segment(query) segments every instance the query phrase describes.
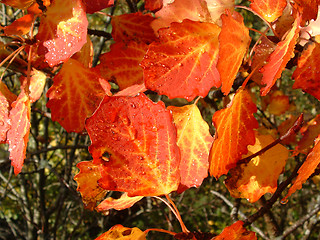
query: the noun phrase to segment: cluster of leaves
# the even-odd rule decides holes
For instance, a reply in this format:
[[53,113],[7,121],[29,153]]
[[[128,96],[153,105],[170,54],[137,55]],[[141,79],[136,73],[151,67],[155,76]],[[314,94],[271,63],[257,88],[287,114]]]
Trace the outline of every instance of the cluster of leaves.
[[[111,17],[112,32],[109,37],[114,41],[109,52],[102,54],[98,66],[92,66],[92,44],[88,35],[87,15],[117,4],[112,1],[73,0],[35,1],[2,0],[4,4],[24,10],[26,14],[1,30],[10,41],[1,43],[2,64],[21,73],[19,92],[11,92],[4,82],[0,81],[0,142],[9,144],[10,158],[15,174],[19,174],[23,166],[29,137],[31,104],[37,101],[43,92],[46,81],[54,82],[45,94],[49,98],[47,106],[51,111],[51,119],[58,122],[66,131],[89,135],[91,142],[89,150],[93,160],[81,162],[77,165],[80,171],[75,177],[85,205],[89,209],[105,213],[112,209],[121,210],[130,207],[145,196],[166,196],[168,205],[180,221],[183,233],[176,234],[168,231],[177,239],[205,239],[200,233],[190,233],[183,223],[180,214],[167,194],[174,192],[181,193],[192,187],[199,187],[209,174],[217,179],[224,175],[228,175],[224,183],[234,198],[245,198],[254,203],[267,193],[274,194],[268,201],[270,208],[293,178],[297,176],[282,202],[298,189],[315,171],[320,161],[319,154],[320,150],[318,116],[303,126],[302,116],[292,116],[270,134],[256,118],[258,102],[274,116],[280,116],[291,108],[289,97],[277,88],[276,83],[285,69],[296,65],[293,88],[299,88],[319,99],[317,60],[319,56],[320,39],[311,22],[317,19],[319,1],[292,1],[252,0],[250,6],[236,6],[233,0],[177,0],[173,1],[147,0],[141,5],[129,2],[133,12]],[[212,120],[215,130],[214,138],[210,133],[209,126],[202,116],[197,104],[214,92],[221,92],[227,102],[213,114]],[[264,209],[244,222],[238,221],[226,228],[216,239],[256,239],[255,233],[245,229],[261,215]],[[129,237],[133,239],[144,239],[148,231],[115,226],[97,239],[113,239]],[[295,145],[294,155],[307,154],[305,161],[300,163],[284,184],[278,186],[279,177],[285,167],[289,153],[288,148]],[[259,16],[266,26],[265,32],[246,27],[242,16],[235,8],[248,10]],[[178,107],[163,101],[153,102],[150,97],[155,94],[163,95],[171,99],[184,98],[188,103]],[[123,193],[119,199],[104,198],[109,190]],[[250,37],[249,30],[258,32],[259,36],[254,43]],[[297,144],[295,137],[299,131],[304,135]],[[256,88],[260,88],[259,96],[253,95]]]

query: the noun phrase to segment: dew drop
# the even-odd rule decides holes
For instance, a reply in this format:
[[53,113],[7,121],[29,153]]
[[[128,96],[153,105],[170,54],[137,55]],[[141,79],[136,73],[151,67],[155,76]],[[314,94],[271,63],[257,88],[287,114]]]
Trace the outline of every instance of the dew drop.
[[135,109],[136,107],[136,105],[132,102],[131,101],[130,106]]

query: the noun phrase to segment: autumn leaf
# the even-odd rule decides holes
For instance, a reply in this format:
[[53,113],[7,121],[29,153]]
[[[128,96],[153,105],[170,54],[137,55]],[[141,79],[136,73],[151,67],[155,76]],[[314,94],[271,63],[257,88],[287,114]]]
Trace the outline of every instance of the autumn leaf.
[[243,222],[242,221],[238,221],[236,222],[230,226],[226,227],[221,234],[214,238],[214,240],[256,240],[257,238],[254,232],[246,230],[243,226]]
[[212,120],[216,129],[215,140],[211,148],[209,159],[210,166],[209,168],[211,177],[219,178],[222,174],[227,174],[230,169],[236,166],[236,164],[241,158],[243,154],[247,154],[248,152],[247,145],[255,145],[255,137],[253,129],[258,127],[258,123],[253,115],[257,110],[256,106],[252,101],[250,95],[246,90],[240,89],[234,97],[230,105],[225,109],[217,111],[213,116]]
[[264,96],[269,92],[271,88],[275,83],[278,78],[280,78],[281,74],[289,60],[292,58],[293,54],[294,47],[299,33],[299,27],[301,20],[301,16],[298,16],[295,21],[292,28],[286,36],[284,40],[278,43],[274,51],[270,56],[267,64],[259,71],[263,74],[262,83],[267,85],[261,89],[261,95]]
[[119,224],[114,226],[106,232],[101,235],[97,238],[94,240],[146,240],[146,236],[144,232],[143,232],[139,229],[135,227],[136,228],[131,228],[123,227],[123,226]]
[[163,0],[145,0],[145,9],[149,10],[150,11],[156,11],[162,8],[163,4]]
[[8,5],[12,7],[17,8],[24,10],[28,9],[30,6],[36,2],[36,0],[1,0],[1,4],[2,3],[6,5]]
[[217,25],[210,23],[206,23],[194,22],[189,20],[185,20],[181,23],[172,23],[170,28],[159,30],[159,41],[154,42],[150,45],[146,55],[141,63],[144,71],[145,86],[149,89],[168,96],[170,98],[186,98],[189,102],[197,96],[205,97],[213,86],[220,87],[219,73],[216,68],[216,64],[218,56],[218,36],[220,29]]
[[295,70],[292,76],[293,79],[295,79],[293,86],[294,89],[300,88],[304,91],[312,95],[320,101],[320,73],[318,70],[318,66],[320,59],[320,44],[317,42],[310,42],[307,47],[302,53],[298,60],[297,68]]
[[285,8],[287,4],[287,1],[285,0],[249,0],[252,2],[250,6],[253,10],[259,14],[266,20],[269,22],[272,22],[282,15],[282,13]]
[[[288,119],[287,119],[280,124],[277,129],[277,131],[281,137],[282,136],[285,135],[288,131],[294,124],[297,120],[298,117],[293,115],[289,115]],[[296,136],[297,135],[293,134],[281,141],[281,144],[285,145],[293,143],[296,143]],[[313,142],[313,140],[317,135],[312,139]],[[320,131],[319,132],[318,134],[320,134]],[[320,130],[320,128],[318,129]]]
[[10,128],[10,125],[9,112],[11,108],[11,104],[15,101],[17,97],[12,93],[2,81],[0,81],[0,143],[4,143],[6,140],[7,132]]
[[64,0],[55,0],[47,9],[46,14],[41,16],[40,21],[39,31],[36,37],[41,43],[37,53],[40,55],[44,55],[46,60],[51,67],[65,61],[82,48],[82,46],[86,43],[87,35],[87,28],[88,24],[83,4],[81,0],[66,1]]
[[[260,199],[260,197],[266,193],[274,193],[277,188],[277,181],[286,163],[289,152],[286,148],[279,144],[264,153],[250,160],[249,164],[242,164],[230,170],[230,176],[224,181],[232,197],[237,198],[244,198],[251,202],[255,202]],[[248,154],[244,158],[249,156],[259,151],[274,141],[271,135],[262,135],[256,132],[256,140],[255,145],[248,145]]]
[[222,85],[221,90],[226,96],[230,91],[237,73],[242,63],[244,55],[248,49],[250,41],[249,30],[245,26],[243,22],[243,17],[239,13],[235,12],[231,13],[231,11],[227,10],[226,13],[221,16],[222,22],[222,26],[221,31],[219,35],[219,57],[217,65],[217,68],[220,74]]
[[114,0],[85,0],[83,1],[86,8],[86,12],[90,14],[92,14],[103,9],[113,6],[114,2]]
[[139,93],[143,93],[143,92],[147,91],[147,90],[144,83],[140,84],[136,84],[126,88],[125,89],[120,91],[113,95],[116,96],[128,96],[133,97],[139,94]]
[[180,149],[181,153],[180,173],[181,177],[181,184],[185,188],[198,187],[202,184],[203,179],[207,177],[209,164],[208,159],[210,147],[212,145],[213,139],[210,133],[208,124],[204,121],[198,108],[195,104],[177,107],[172,106],[168,107],[168,110],[172,111],[174,122],[177,128],[177,137],[178,135],[177,143]]
[[132,41],[127,44],[120,42],[111,45],[110,52],[101,55],[100,60],[100,64],[96,67],[100,73],[102,77],[108,80],[112,80],[116,82],[121,90],[133,85],[138,84],[144,83],[143,76],[143,70],[139,65],[143,58],[147,50],[147,45],[144,43],[137,43]]
[[320,144],[319,139],[320,141],[320,134],[315,140],[315,145],[311,152],[308,155],[305,161],[299,169],[297,178],[294,181],[287,194],[283,200],[282,198],[282,202],[286,202],[287,198],[291,196],[294,192],[302,188],[302,184],[306,182],[308,178],[312,175],[319,164],[320,162]]
[[269,102],[267,107],[267,111],[271,114],[279,116],[286,112],[290,107],[289,97],[282,92],[283,91],[277,90],[279,91],[274,91],[270,96]]
[[298,5],[295,7],[300,9],[299,10],[302,14],[302,24],[300,25],[304,26],[306,22],[308,22],[311,20],[315,20],[317,19],[318,11],[318,4],[320,3],[319,0],[294,0],[294,3]]
[[16,101],[12,103],[10,112],[9,116],[11,127],[7,133],[7,143],[9,144],[9,148],[11,164],[14,168],[14,172],[16,175],[20,173],[24,162],[28,140],[30,125],[30,101],[28,97],[23,90],[19,95]]
[[37,101],[41,96],[43,92],[45,85],[47,76],[41,71],[35,70],[37,69],[32,69],[30,76],[29,82],[28,83],[28,78],[23,76],[20,79],[21,85],[21,89],[25,89],[24,88],[28,89],[29,93],[30,104],[31,103],[33,103]]
[[114,209],[119,211],[124,209],[129,208],[139,201],[143,198],[143,196],[129,197],[127,193],[123,193],[119,199],[115,199],[111,197],[107,198],[103,201],[97,206],[96,210],[100,212],[107,213],[109,209]]
[[176,142],[177,138],[176,131],[171,115],[162,102],[154,103],[143,94],[133,97],[105,97],[96,111],[86,122],[86,128],[92,143],[89,149],[93,159],[102,158],[107,151],[110,155],[110,160],[105,161],[101,169],[102,179],[98,182],[104,189],[123,192],[127,192],[129,197],[138,196],[151,196],[167,194],[177,189],[180,182],[179,166],[180,162],[180,152]]
[[165,6],[159,11],[154,14],[156,18],[151,24],[152,28],[156,34],[160,28],[165,28],[170,26],[172,22],[177,22],[181,23],[186,19],[193,21],[208,22],[210,21],[210,14],[206,5],[206,1],[202,0],[175,0]]
[[79,173],[74,176],[74,180],[78,183],[77,191],[81,192],[82,200],[86,209],[93,210],[96,206],[97,202],[101,201],[104,197],[107,192],[107,191],[102,188],[98,185],[98,181],[101,177],[101,174],[99,170],[99,165],[103,164],[98,162],[94,163],[93,161],[83,161],[77,164],[77,168],[79,168]]
[[207,1],[207,6],[211,17],[211,21],[221,26],[221,20],[220,16],[224,13],[226,9],[229,9],[230,11],[234,10],[235,2],[234,0],[209,0],[211,1]]
[[23,35],[27,34],[30,30],[33,22],[34,20],[34,15],[32,14],[27,14],[22,17],[16,20],[12,23],[4,28],[3,30],[5,35],[9,36],[10,35]]
[[47,105],[51,110],[52,121],[57,121],[69,132],[80,132],[84,130],[85,119],[90,116],[98,106],[105,94],[111,95],[110,90],[110,84],[100,77],[96,72],[89,68],[84,67],[81,63],[73,59],[69,59],[66,63],[64,63],[60,71],[53,79],[53,84],[47,93],[49,100]]
[[154,32],[150,25],[154,18],[151,14],[143,14],[140,12],[135,13],[124,14],[117,16],[113,16],[111,21],[112,27],[112,35],[113,39],[117,42],[122,42],[126,43],[131,41],[142,42],[148,44],[156,39]]
[[91,36],[87,35],[87,41],[83,46],[80,51],[76,52],[72,57],[74,59],[83,64],[83,66],[88,67],[86,68],[91,68],[92,66],[93,54],[93,45],[90,39],[90,37]]

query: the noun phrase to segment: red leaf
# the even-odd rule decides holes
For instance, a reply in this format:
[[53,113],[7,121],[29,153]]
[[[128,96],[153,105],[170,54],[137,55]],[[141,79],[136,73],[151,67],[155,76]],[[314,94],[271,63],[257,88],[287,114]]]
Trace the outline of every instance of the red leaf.
[[20,173],[22,168],[25,157],[28,140],[30,125],[30,102],[28,97],[23,90],[19,95],[16,101],[12,103],[12,108],[9,115],[10,120],[11,124],[11,127],[7,133],[7,142],[9,145],[10,156],[11,164],[14,168],[14,172],[16,175]]
[[173,2],[168,4],[155,14],[156,19],[151,23],[153,29],[156,33],[160,28],[164,28],[169,27],[172,22],[177,22],[181,23],[183,20],[187,19],[192,21],[209,22],[210,20],[210,14],[207,7],[205,0],[176,0]]
[[41,16],[40,22],[39,31],[36,37],[41,43],[41,44],[38,50],[39,55],[45,55],[45,59],[51,67],[65,61],[82,48],[82,46],[86,43],[88,22],[86,16],[83,5],[81,0],[66,1],[64,0],[55,0],[47,9],[46,14]]
[[220,87],[219,74],[216,68],[216,64],[218,56],[218,36],[220,29],[217,25],[210,23],[206,23],[194,22],[189,20],[185,20],[181,23],[172,23],[170,28],[159,30],[159,42],[154,42],[150,45],[147,53],[141,64],[144,70],[144,76],[146,87],[161,94],[165,94],[170,98],[174,98],[181,97],[191,101],[197,96],[205,97],[212,86]]
[[230,226],[225,228],[221,234],[214,238],[214,240],[256,240],[257,238],[254,232],[246,230],[243,226],[243,222],[242,221],[238,221],[236,222]]
[[87,41],[83,46],[80,51],[76,52],[72,57],[74,59],[83,64],[85,67],[90,68],[92,67],[93,53],[94,55],[93,49],[93,45],[90,39],[90,37],[91,36],[87,35]]
[[95,163],[92,161],[84,161],[77,164],[77,168],[79,168],[80,172],[74,176],[74,180],[76,181],[78,185],[77,189],[81,194],[84,205],[86,209],[92,210],[96,207],[96,203],[102,200],[107,192],[107,191],[102,188],[98,185],[98,181],[101,177],[101,174],[99,170],[99,165],[103,164],[101,163]]
[[287,4],[287,1],[285,0],[249,0],[252,2],[250,6],[253,10],[259,14],[265,19],[269,22],[272,22],[282,15],[282,13],[285,8]]
[[162,8],[163,4],[163,0],[145,0],[145,9],[151,11],[156,11]]
[[176,142],[176,130],[172,121],[171,115],[162,102],[154,103],[143,94],[133,97],[105,97],[96,111],[86,122],[86,127],[92,143],[89,150],[94,159],[103,158],[104,153],[107,152],[111,155],[110,160],[105,162],[102,171],[101,169],[102,178],[99,182],[101,187],[105,189],[123,192],[128,192],[128,196],[150,196],[167,194],[177,189],[180,182],[179,168],[180,160],[180,152]]
[[222,27],[221,31],[219,35],[219,59],[217,64],[217,68],[220,74],[222,85],[222,91],[226,96],[230,91],[237,73],[242,63],[244,55],[248,49],[250,41],[249,30],[245,26],[243,22],[243,17],[239,13],[235,12],[231,13],[228,9],[226,13],[221,16],[222,22]]
[[227,174],[230,169],[236,166],[236,164],[241,158],[243,154],[247,154],[248,152],[247,145],[255,145],[255,137],[253,129],[258,127],[258,123],[253,115],[257,110],[256,106],[252,101],[249,93],[245,90],[239,90],[234,97],[230,105],[225,109],[215,112],[212,120],[216,128],[215,141],[214,141],[211,149],[209,158],[210,166],[210,174],[217,178],[224,174]]
[[168,109],[172,111],[174,122],[177,128],[178,139],[177,143],[180,149],[181,153],[180,173],[181,177],[181,184],[183,188],[198,187],[200,186],[204,178],[208,177],[208,170],[209,164],[208,159],[210,147],[212,145],[213,139],[209,131],[209,126],[203,119],[199,110],[195,104],[187,105],[183,107],[168,107]]
[[69,132],[81,132],[84,128],[86,118],[90,116],[98,106],[105,94],[111,95],[110,90],[110,84],[103,79],[96,73],[92,69],[84,67],[81,63],[71,58],[65,63],[64,63],[60,71],[53,79],[53,84],[47,93],[49,99],[47,106],[51,109],[52,119],[53,121],[57,121]]
[[281,74],[285,67],[288,62],[292,57],[296,40],[298,37],[299,31],[299,27],[301,20],[301,16],[298,16],[295,21],[292,28],[286,36],[284,40],[278,43],[276,48],[274,52],[270,56],[268,62],[260,71],[263,74],[262,83],[267,85],[261,89],[261,95],[264,96],[269,92],[271,88],[275,83],[278,78],[280,78]]
[[307,22],[313,19],[314,20],[318,19],[317,18],[318,12],[318,4],[320,4],[320,1],[318,0],[294,0],[295,4],[297,4],[300,9],[300,10],[302,13],[302,26],[304,26],[306,22]]
[[282,201],[282,202],[286,202],[286,199],[291,196],[294,192],[302,188],[302,184],[312,175],[319,164],[320,162],[320,134],[315,140],[316,144],[312,151],[308,154],[307,158],[303,164],[298,171],[298,175],[294,182],[293,183],[286,196]]
[[147,45],[143,43],[137,43],[132,41],[127,44],[120,42],[111,45],[110,52],[101,55],[100,60],[101,63],[96,67],[100,72],[102,77],[108,80],[114,80],[118,84],[120,89],[124,89],[128,87],[136,84],[140,84],[144,83],[143,78],[143,71],[139,64],[142,60],[145,54],[147,49]]
[[90,14],[92,14],[103,9],[113,6],[114,2],[114,0],[83,0],[84,4],[86,7],[86,12]]
[[139,93],[143,93],[143,92],[147,91],[147,90],[144,83],[143,84],[135,85],[133,85],[121,91],[120,91],[113,95],[116,96],[129,96],[133,97],[139,94]]
[[139,229],[135,227],[136,228],[131,228],[123,227],[123,226],[119,224],[114,226],[106,232],[101,235],[97,238],[94,240],[146,240],[146,236],[144,232],[143,232]]
[[32,14],[27,14],[22,17],[16,20],[12,23],[4,28],[4,34],[7,35],[23,35],[27,34],[30,30],[33,22],[34,20],[34,15]]
[[131,41],[142,42],[148,44],[156,39],[154,32],[150,25],[154,18],[151,14],[143,14],[140,12],[135,13],[124,14],[117,16],[113,16],[111,21],[112,27],[112,36],[116,42],[122,42],[126,43]]
[[97,206],[96,210],[100,212],[108,212],[108,210],[112,209],[119,210],[117,211],[129,208],[139,201],[143,198],[143,196],[129,197],[126,192],[124,195],[123,193],[119,199],[110,198],[112,197],[107,198],[103,201]]
[[5,84],[1,81],[0,82],[0,143],[4,143],[6,140],[7,132],[10,128],[10,125],[9,112],[11,108],[10,106],[12,102],[16,100],[16,95],[12,94]]
[[292,76],[295,80],[293,87],[295,89],[300,88],[304,91],[312,95],[320,101],[320,73],[318,69],[318,65],[320,60],[320,44],[316,42],[311,42],[307,47],[302,53],[298,61],[297,67]]

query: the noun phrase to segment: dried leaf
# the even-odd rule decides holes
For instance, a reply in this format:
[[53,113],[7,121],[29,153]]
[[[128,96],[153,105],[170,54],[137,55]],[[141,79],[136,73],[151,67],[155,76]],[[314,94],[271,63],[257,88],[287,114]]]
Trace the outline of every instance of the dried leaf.
[[[286,163],[289,153],[288,149],[279,144],[264,153],[250,160],[249,164],[242,164],[230,170],[230,176],[226,179],[225,183],[232,197],[237,198],[244,198],[251,202],[255,202],[260,199],[260,197],[266,193],[274,193],[277,188],[277,181]],[[255,145],[248,145],[248,153],[245,157],[249,156],[259,151],[274,141],[271,135],[261,135],[256,131],[256,141]]]
[[253,129],[258,127],[258,123],[253,115],[257,110],[256,106],[252,101],[249,93],[245,90],[240,89],[236,94],[230,105],[225,109],[215,112],[212,120],[216,129],[215,140],[211,148],[209,157],[210,167],[210,175],[219,178],[222,174],[227,174],[230,169],[236,166],[236,163],[241,159],[243,154],[247,154],[248,152],[247,145],[255,145],[255,137]]
[[239,13],[235,12],[231,13],[228,9],[226,13],[221,16],[222,22],[222,28],[219,37],[219,59],[217,64],[217,68],[220,74],[222,85],[221,90],[226,96],[230,91],[237,73],[242,63],[244,55],[248,49],[250,41],[249,30],[245,26],[243,22],[243,17]]
[[249,0],[252,2],[250,6],[253,10],[259,14],[266,20],[269,22],[272,22],[282,15],[282,13],[285,8],[287,4],[287,1],[285,0]]
[[46,14],[41,16],[40,21],[39,31],[36,37],[41,43],[40,47],[38,49],[38,55],[45,55],[45,59],[51,67],[65,61],[82,48],[82,46],[86,43],[88,22],[82,1],[80,0],[67,1],[63,0],[55,0],[47,9]]
[[162,102],[154,103],[143,94],[133,97],[105,97],[96,111],[86,122],[86,128],[91,140],[92,144],[89,148],[90,153],[94,159],[101,158],[107,152],[111,155],[109,161],[105,161],[101,170],[102,178],[99,182],[104,189],[123,192],[127,192],[129,197],[136,196],[151,196],[167,194],[177,189],[180,182],[179,166],[180,162],[180,152],[176,142],[177,138],[176,131],[171,115]]
[[181,23],[172,23],[170,28],[159,30],[159,42],[154,42],[150,45],[146,55],[141,64],[144,70],[144,76],[146,87],[161,94],[165,94],[170,98],[186,98],[189,102],[197,96],[205,97],[212,86],[220,87],[219,73],[216,68],[216,64],[218,56],[218,36],[220,29],[217,25],[210,23],[206,23],[194,22],[189,20],[185,20]]
[[123,193],[119,199],[110,198],[112,197],[107,198],[103,201],[97,206],[96,210],[100,212],[108,212],[108,210],[112,209],[119,210],[117,211],[123,210],[129,208],[139,201],[143,198],[143,196],[129,197],[127,193]]
[[177,128],[177,134],[178,138],[177,143],[180,149],[181,153],[180,173],[181,177],[181,184],[184,188],[199,187],[204,179],[208,176],[208,170],[209,164],[208,160],[209,152],[213,139],[210,133],[208,124],[204,121],[198,108],[195,104],[187,105],[183,107],[168,107],[168,109],[172,111],[174,122]]
[[84,67],[81,63],[71,58],[65,63],[63,65],[60,71],[53,79],[53,84],[47,93],[49,100],[47,105],[51,110],[52,120],[57,121],[69,132],[80,132],[84,130],[85,119],[90,116],[95,111],[105,94],[111,95],[110,90],[110,84],[103,79],[95,72],[92,69]]
[[230,226],[225,228],[221,234],[214,238],[214,240],[256,240],[257,238],[254,232],[246,230],[243,226],[243,222],[242,221],[238,221],[236,222]]
[[114,226],[106,232],[101,235],[97,238],[94,240],[146,240],[146,236],[144,232],[137,228],[131,228],[123,227],[123,226],[119,224]]

